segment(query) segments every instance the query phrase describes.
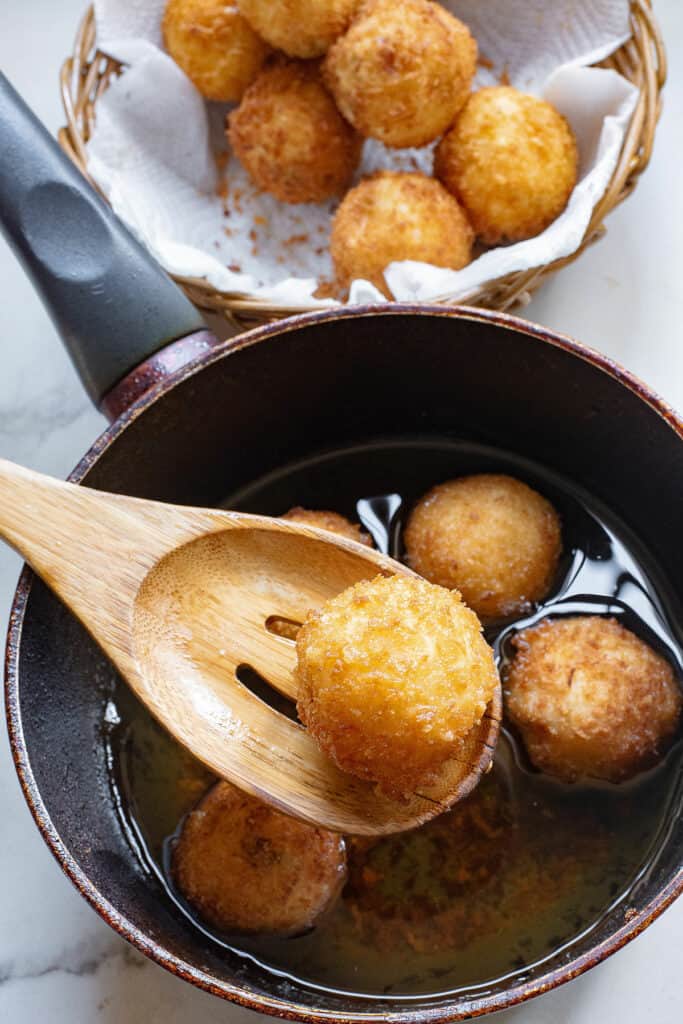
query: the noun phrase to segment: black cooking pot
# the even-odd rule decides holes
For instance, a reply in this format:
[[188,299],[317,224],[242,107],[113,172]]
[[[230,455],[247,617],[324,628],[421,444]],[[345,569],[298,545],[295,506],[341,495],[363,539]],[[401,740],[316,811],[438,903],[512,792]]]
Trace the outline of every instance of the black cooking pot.
[[[667,573],[679,602],[683,600],[683,546],[679,543],[683,497],[683,424],[656,396],[617,365],[571,341],[509,317],[468,309],[392,305],[325,311],[262,327],[221,345],[205,332],[197,313],[84,184],[8,86],[0,80],[0,218],[56,318],[90,394],[106,411],[121,413],[72,473],[72,480],[109,491],[174,502],[212,505],[278,466],[320,450],[371,439],[412,435],[463,438],[501,447],[537,461],[579,483],[610,506],[635,531]],[[257,1010],[309,1021],[448,1021],[506,1007],[566,981],[609,955],[649,924],[683,889],[683,821],[672,813],[651,866],[631,898],[627,917],[621,905],[570,947],[509,980],[454,997],[424,996],[408,1001],[327,994],[273,975],[237,955],[219,950],[173,907],[158,881],[143,871],[122,831],[110,787],[102,733],[103,710],[114,683],[114,671],[81,626],[34,575],[25,568],[14,600],[7,648],[6,701],[12,750],[24,793],[45,840],[73,883],[112,927],[158,963],[204,989]]]

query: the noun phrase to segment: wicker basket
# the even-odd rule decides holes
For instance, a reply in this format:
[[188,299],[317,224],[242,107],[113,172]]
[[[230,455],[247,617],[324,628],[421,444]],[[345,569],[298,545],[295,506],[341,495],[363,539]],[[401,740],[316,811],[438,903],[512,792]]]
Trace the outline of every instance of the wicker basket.
[[[470,305],[502,310],[524,305],[547,276],[575,260],[583,250],[605,233],[604,218],[631,193],[650,160],[661,106],[661,91],[667,78],[666,55],[661,35],[653,15],[651,0],[631,0],[631,38],[599,66],[615,69],[638,87],[640,95],[620,157],[609,186],[594,211],[580,247],[570,256],[539,268],[511,274],[488,283],[467,299]],[[73,55],[64,62],[61,72],[61,89],[67,124],[59,133],[59,142],[87,178],[86,146],[95,123],[97,103],[112,79],[123,72],[121,64],[101,53],[97,48],[94,12],[91,6],[86,13],[78,31]],[[196,305],[202,309],[222,314],[234,324],[271,320],[308,310],[306,306],[275,306],[239,293],[219,292],[201,279],[178,277],[177,281]]]

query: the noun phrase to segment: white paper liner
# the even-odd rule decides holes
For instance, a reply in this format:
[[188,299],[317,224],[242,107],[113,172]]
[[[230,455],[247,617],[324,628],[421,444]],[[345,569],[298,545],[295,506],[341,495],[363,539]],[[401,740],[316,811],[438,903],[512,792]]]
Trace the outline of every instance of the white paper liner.
[[[223,129],[226,107],[206,103],[176,64],[163,52],[160,25],[166,0],[96,0],[98,46],[128,66],[99,101],[96,127],[88,148],[88,169],[118,213],[170,273],[203,279],[219,290],[288,306],[331,305],[334,300],[313,298],[319,283],[333,278],[328,246],[330,220],[338,203],[287,205],[256,189],[237,160],[225,153],[227,192],[222,188],[223,172],[217,171],[216,154],[225,149]],[[610,182],[637,99],[636,87],[614,71],[586,67],[617,49],[629,35],[629,0],[455,0],[444,4],[471,27],[486,65],[477,76],[478,85],[492,84],[506,75],[512,85],[547,98],[565,115],[576,135],[580,154],[580,178],[565,212],[541,235],[522,243],[490,250],[459,272],[410,261],[391,264],[384,275],[397,300],[462,300],[489,281],[513,272],[528,270],[570,255],[580,244],[594,208]],[[391,151],[374,141],[366,142],[357,178],[380,167],[431,171],[431,149]],[[357,281],[352,285],[349,302],[385,301],[369,282]]]

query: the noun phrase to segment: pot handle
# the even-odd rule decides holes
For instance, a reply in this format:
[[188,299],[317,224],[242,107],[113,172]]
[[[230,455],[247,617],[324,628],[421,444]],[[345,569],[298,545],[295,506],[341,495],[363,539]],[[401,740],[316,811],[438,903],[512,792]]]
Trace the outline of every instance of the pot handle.
[[[166,373],[202,350],[218,342],[208,332],[200,313],[122,224],[101,197],[91,187],[0,72],[0,227],[39,293],[62,338],[91,399],[113,416]],[[157,359],[153,355],[173,342],[171,357]],[[194,339],[185,347],[177,339]],[[115,403],[106,399],[117,391]],[[135,371],[143,363],[147,372]]]

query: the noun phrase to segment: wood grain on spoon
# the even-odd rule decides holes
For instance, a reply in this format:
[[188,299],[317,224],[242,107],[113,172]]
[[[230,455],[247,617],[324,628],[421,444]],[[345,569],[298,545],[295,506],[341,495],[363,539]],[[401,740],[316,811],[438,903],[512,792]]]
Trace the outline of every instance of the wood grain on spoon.
[[292,676],[296,656],[294,644],[265,627],[273,616],[300,623],[308,611],[360,579],[411,571],[398,563],[357,543],[296,523],[240,513],[175,506],[99,492],[58,481],[0,460],[0,532],[82,621],[141,700],[174,737],[217,774],[294,816],[340,832],[371,835],[399,831],[419,825],[470,791],[491,762],[501,715],[501,696],[498,690],[483,721],[468,736],[458,760],[450,763],[439,783],[401,804],[380,795],[370,785],[338,770],[299,724],[273,710],[238,679],[238,669],[250,667],[283,695],[295,700]]

